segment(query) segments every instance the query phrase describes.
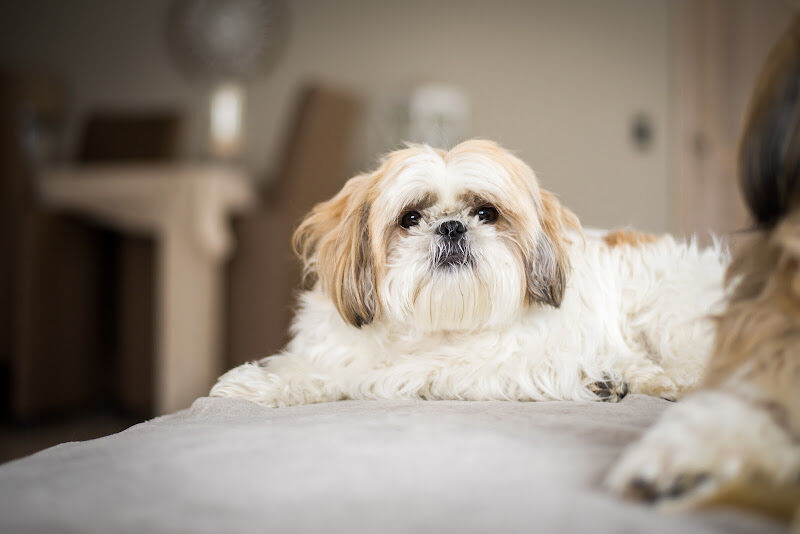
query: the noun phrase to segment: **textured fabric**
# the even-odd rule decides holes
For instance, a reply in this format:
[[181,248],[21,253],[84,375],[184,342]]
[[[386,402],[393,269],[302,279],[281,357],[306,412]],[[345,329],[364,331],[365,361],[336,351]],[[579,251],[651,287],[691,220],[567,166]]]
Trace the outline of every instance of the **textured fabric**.
[[270,410],[242,400],[201,398],[190,409],[134,426],[119,434],[86,442],[64,444],[0,467],[0,532],[327,532],[451,532],[666,533],[705,532],[778,533],[786,529],[761,518],[732,510],[691,514],[663,514],[646,506],[619,500],[598,488],[598,481],[625,444],[635,439],[669,403],[648,397],[632,396],[618,404],[559,402],[350,401]]

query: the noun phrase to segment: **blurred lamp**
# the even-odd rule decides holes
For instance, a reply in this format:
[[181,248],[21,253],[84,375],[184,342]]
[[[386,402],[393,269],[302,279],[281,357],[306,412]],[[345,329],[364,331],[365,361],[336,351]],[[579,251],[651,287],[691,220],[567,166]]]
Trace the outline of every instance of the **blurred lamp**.
[[172,57],[180,70],[191,79],[213,84],[216,88],[212,93],[210,104],[210,153],[216,157],[225,158],[236,157],[241,149],[245,96],[243,85],[247,81],[264,76],[271,71],[284,49],[288,38],[289,10],[284,0],[174,0],[168,19],[168,42]]
[[218,86],[212,94],[210,108],[210,147],[212,155],[222,158],[229,158],[237,155],[241,147],[242,115],[244,103],[244,95],[240,85],[230,83]]

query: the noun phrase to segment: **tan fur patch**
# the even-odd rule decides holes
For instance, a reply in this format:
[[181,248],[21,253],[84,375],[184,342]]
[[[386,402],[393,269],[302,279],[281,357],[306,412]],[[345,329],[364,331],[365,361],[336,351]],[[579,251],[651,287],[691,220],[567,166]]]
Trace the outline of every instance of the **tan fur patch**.
[[800,275],[800,212],[787,217],[773,232],[760,232],[738,251],[729,269],[728,281],[737,283],[728,308],[718,319],[716,347],[707,371],[706,387],[738,388],[741,382],[762,391],[773,404],[787,409],[786,431],[791,435],[800,435],[800,332],[800,294],[795,286]]
[[625,245],[636,247],[645,244],[654,242],[658,239],[655,235],[641,232],[629,229],[617,229],[606,234],[603,238],[607,245],[611,247],[617,247]]

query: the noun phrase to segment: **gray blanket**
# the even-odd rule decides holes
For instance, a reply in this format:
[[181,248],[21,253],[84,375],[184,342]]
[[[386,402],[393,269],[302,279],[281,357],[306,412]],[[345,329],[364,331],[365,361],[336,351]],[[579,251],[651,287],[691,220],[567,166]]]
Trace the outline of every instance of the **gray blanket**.
[[618,404],[558,402],[534,403],[494,402],[404,402],[352,401],[269,410],[245,401],[201,398],[188,410],[140,424],[118,434],[86,442],[64,444],[0,467],[0,532],[191,532],[195,533],[276,532],[460,532],[653,533],[718,532],[765,533],[786,531],[774,523],[736,510],[666,515],[640,504],[624,502],[602,491],[597,483],[624,446],[636,438],[669,403],[635,395]]

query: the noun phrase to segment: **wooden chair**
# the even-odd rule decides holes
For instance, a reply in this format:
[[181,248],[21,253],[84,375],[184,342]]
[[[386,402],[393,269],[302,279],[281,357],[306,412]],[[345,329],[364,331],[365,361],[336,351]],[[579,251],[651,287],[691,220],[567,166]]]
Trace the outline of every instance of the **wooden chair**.
[[264,195],[263,203],[258,211],[238,218],[234,223],[236,248],[228,268],[227,317],[227,363],[229,367],[275,353],[285,345],[294,304],[294,294],[300,282],[300,267],[290,250],[291,235],[298,222],[313,205],[334,195],[348,178],[348,158],[359,113],[359,100],[346,92],[315,85],[308,87],[301,92],[294,121],[288,134],[279,171]]

